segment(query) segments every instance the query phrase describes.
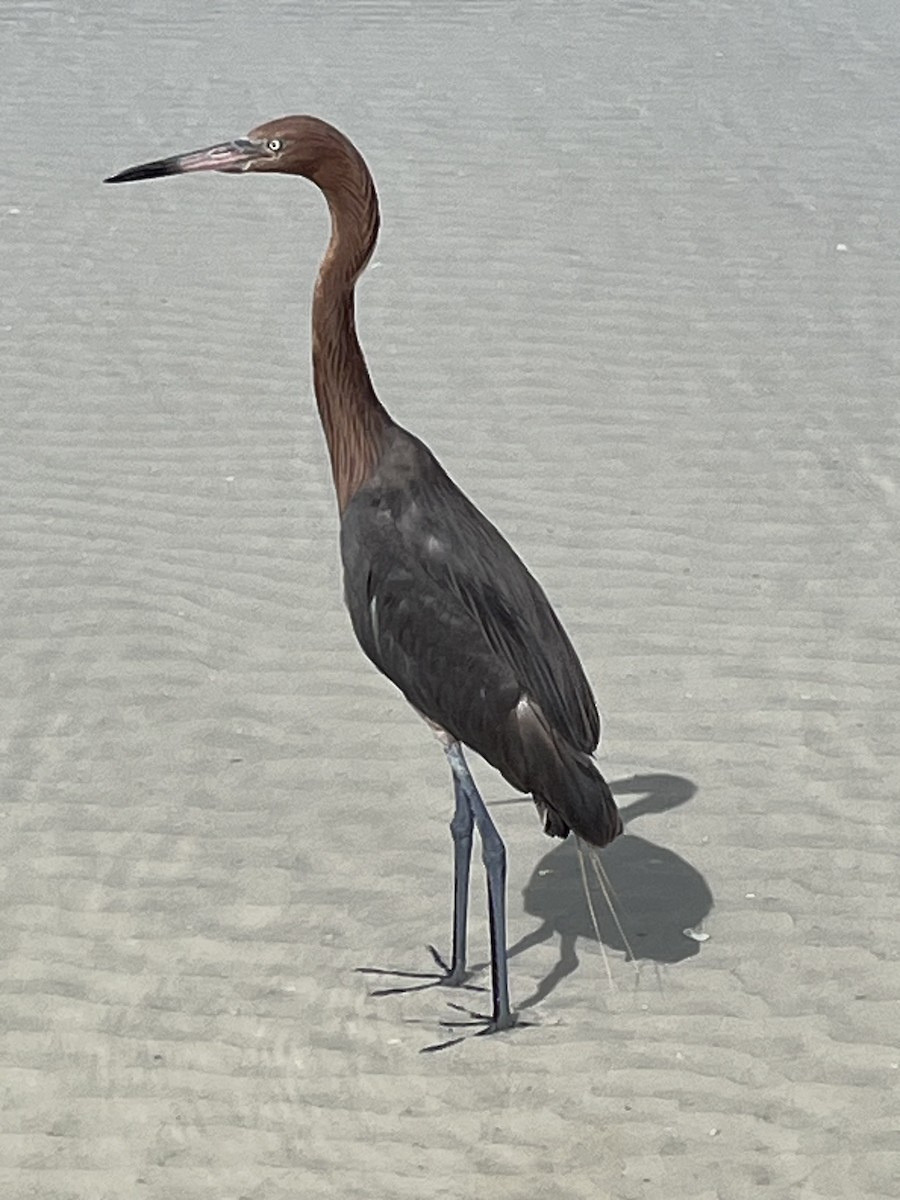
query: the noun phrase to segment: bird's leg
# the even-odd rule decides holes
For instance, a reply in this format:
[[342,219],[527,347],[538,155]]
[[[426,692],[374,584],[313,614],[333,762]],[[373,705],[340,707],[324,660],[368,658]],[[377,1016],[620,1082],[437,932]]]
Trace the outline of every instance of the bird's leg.
[[[507,966],[506,923],[506,850],[498,831],[480,795],[466,762],[459,742],[449,742],[444,747],[454,776],[458,799],[460,790],[469,806],[471,819],[477,827],[482,845],[482,860],[486,869],[490,933],[493,1013],[488,1027],[491,1032],[508,1028],[516,1023],[516,1017],[510,1009]],[[456,964],[456,937],[458,926],[455,911],[454,924],[454,967]],[[471,825],[468,838],[471,842]]]
[[449,971],[443,982],[449,985],[461,984],[466,981],[467,931],[470,869],[474,820],[471,806],[462,785],[454,772],[455,812],[449,825],[454,847],[454,896],[452,942],[452,958]]

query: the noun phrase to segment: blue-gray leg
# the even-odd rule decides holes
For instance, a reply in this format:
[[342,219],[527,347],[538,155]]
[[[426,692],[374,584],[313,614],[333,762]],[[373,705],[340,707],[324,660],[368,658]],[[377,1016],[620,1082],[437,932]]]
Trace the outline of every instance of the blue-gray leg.
[[444,982],[449,985],[462,984],[466,979],[468,898],[474,820],[471,807],[462,785],[454,771],[455,812],[449,826],[454,846],[454,897],[452,943],[452,957],[450,970]]
[[[508,981],[506,931],[506,853],[504,844],[470,773],[459,743],[452,742],[444,747],[453,773],[457,799],[457,811],[454,817],[454,824],[459,814],[460,792],[467,802],[470,813],[468,836],[470,848],[472,822],[477,826],[482,846],[482,859],[486,870],[490,932],[493,1013],[489,1028],[493,1031],[507,1028],[515,1024],[516,1019],[510,1008]],[[454,968],[456,965],[460,879],[457,871],[455,879],[454,942]],[[458,864],[461,844],[454,829],[454,839]],[[468,858],[466,872],[466,893],[468,889]],[[460,821],[460,829],[465,830],[465,824]],[[464,938],[465,926],[463,918],[462,933]]]

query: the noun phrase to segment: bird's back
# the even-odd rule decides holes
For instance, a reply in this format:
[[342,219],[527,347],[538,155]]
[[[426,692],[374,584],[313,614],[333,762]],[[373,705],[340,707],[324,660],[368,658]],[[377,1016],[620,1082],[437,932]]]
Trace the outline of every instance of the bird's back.
[[563,837],[571,827],[596,844],[605,845],[621,828],[608,788],[589,757],[599,741],[599,718],[591,689],[572,646],[541,588],[505,539],[456,486],[424,444],[397,426],[389,434],[377,468],[345,508],[340,529],[346,600],[356,634],[365,653],[423,715],[492,763],[516,789],[531,793],[544,813],[547,831]]

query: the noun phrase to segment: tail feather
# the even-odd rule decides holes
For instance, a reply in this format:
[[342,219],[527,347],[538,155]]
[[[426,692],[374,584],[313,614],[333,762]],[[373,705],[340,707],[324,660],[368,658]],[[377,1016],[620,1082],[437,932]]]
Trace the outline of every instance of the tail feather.
[[589,757],[566,747],[556,762],[551,783],[533,791],[533,797],[544,817],[545,831],[552,836],[563,837],[571,830],[587,842],[601,848],[613,841],[623,830],[622,820],[607,782]]
[[540,709],[530,702],[518,705],[517,715],[524,762],[522,776],[544,818],[544,830],[552,836],[565,838],[570,830],[592,845],[603,848],[623,831],[622,821],[610,788],[589,754],[577,750],[549,727]]

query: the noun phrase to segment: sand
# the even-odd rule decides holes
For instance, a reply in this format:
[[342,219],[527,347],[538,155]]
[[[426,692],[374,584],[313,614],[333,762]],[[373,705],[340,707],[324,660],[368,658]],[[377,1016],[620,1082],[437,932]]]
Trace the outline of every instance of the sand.
[[[898,373],[900,305],[897,229],[900,18],[886,3],[714,3],[221,4],[116,6],[54,1],[0,8],[5,170],[0,205],[0,325],[4,378],[0,527],[3,778],[0,800],[0,1195],[51,1199],[604,1198],[883,1197],[900,1195],[900,873],[898,869]],[[447,948],[450,898],[450,782],[438,747],[355,646],[340,599],[335,507],[308,379],[308,296],[328,227],[320,197],[299,181],[192,178],[111,190],[99,179],[137,160],[204,145],[287,111],[312,111],[343,126],[366,153],[385,210],[381,247],[360,291],[360,323],[375,382],[392,413],[423,437],[539,575],[576,642],[606,717],[601,763],[623,805],[628,834],[606,857],[638,963],[601,910],[613,991],[587,914],[572,846],[545,840],[533,810],[481,763],[476,772],[509,845],[512,991],[530,1027],[433,1052],[454,996],[432,989],[383,998],[359,967],[428,968],[428,942]],[[476,874],[473,955],[486,982],[483,890]]]

